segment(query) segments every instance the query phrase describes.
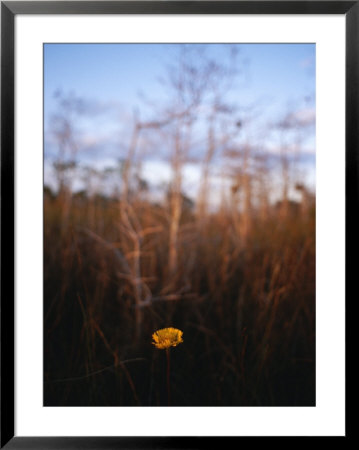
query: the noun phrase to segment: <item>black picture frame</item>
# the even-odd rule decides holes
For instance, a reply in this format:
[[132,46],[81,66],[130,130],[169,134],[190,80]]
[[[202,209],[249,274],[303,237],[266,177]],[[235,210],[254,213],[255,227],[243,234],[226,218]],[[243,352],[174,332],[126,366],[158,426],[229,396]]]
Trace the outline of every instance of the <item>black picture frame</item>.
[[[359,1],[162,1],[58,1],[3,1],[1,5],[1,206],[1,436],[0,447],[8,449],[30,448],[34,449],[87,448],[95,449],[136,448],[203,448],[211,445],[238,446],[238,438],[216,437],[37,437],[14,436],[15,407],[14,402],[14,295],[15,274],[14,269],[14,181],[14,113],[14,60],[15,56],[14,35],[15,29],[14,24],[15,16],[19,14],[212,14],[334,14],[345,15],[346,23],[346,218],[346,307],[350,294],[356,286],[357,270],[354,258],[358,248],[358,237],[359,221],[354,210],[358,207],[359,122]],[[346,341],[349,342],[348,321],[348,314],[346,312]],[[349,422],[346,416],[346,438],[350,435]],[[348,413],[348,398],[346,394],[346,410]]]

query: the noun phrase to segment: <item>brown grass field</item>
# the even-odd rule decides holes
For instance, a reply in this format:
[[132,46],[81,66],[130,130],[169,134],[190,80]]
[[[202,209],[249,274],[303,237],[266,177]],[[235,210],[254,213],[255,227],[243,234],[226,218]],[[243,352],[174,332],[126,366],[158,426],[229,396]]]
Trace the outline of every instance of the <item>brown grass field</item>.
[[[170,405],[175,406],[315,406],[315,201],[305,208],[299,203],[290,202],[284,206],[270,205],[264,216],[254,210],[246,217],[231,204],[224,205],[216,211],[198,215],[195,208],[173,193],[167,204],[155,204],[139,194],[124,199],[99,196],[74,195],[66,191],[53,194],[46,190],[44,197],[44,406],[164,406],[168,404],[166,373],[166,352],[152,345],[152,333],[160,328],[175,327],[183,331],[183,343],[170,350]],[[180,214],[176,216],[175,206],[180,204]]]

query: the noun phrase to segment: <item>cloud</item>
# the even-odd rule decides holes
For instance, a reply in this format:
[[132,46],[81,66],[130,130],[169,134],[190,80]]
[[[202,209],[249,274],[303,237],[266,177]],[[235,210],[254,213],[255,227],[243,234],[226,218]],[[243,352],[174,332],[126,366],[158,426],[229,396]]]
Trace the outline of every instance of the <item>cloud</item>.
[[311,56],[303,59],[299,62],[299,66],[304,69],[312,68],[314,66],[315,60],[313,56]]
[[314,124],[316,119],[316,112],[314,108],[307,108],[297,111],[294,115],[294,120],[295,120],[301,125],[305,125],[305,126]]
[[278,126],[283,129],[293,129],[299,127],[307,127],[315,125],[316,117],[316,112],[315,108],[304,108],[294,112],[288,113],[279,123],[278,121]]

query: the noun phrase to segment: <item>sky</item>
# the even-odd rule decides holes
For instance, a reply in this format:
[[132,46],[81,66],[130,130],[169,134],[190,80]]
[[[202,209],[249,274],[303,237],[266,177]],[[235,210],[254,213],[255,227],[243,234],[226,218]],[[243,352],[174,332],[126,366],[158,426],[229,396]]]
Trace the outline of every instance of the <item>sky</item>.
[[[81,149],[77,155],[77,162],[99,168],[114,165],[121,155],[120,143],[130,140],[130,124],[134,113],[150,118],[152,109],[147,102],[158,103],[165,102],[167,94],[164,85],[167,67],[178,60],[179,45],[169,44],[44,44],[44,83],[45,183],[52,184],[51,162],[56,158],[58,146],[54,132],[54,117],[59,114],[59,99],[75,97],[83,101],[85,114],[73,118]],[[239,106],[237,118],[250,117],[246,130],[248,139],[262,146],[264,141],[268,151],[275,153],[278,143],[278,137],[275,133],[266,131],[274,124],[294,117],[304,125],[305,131],[301,143],[303,155],[302,162],[309,184],[315,186],[315,125],[315,81],[315,44],[236,44],[238,73],[233,78],[233,85],[226,99]],[[149,161],[148,178],[163,178],[164,183],[169,177],[169,168],[153,154]],[[208,44],[205,50],[218,65],[225,65],[228,60],[228,44]],[[196,168],[187,166],[192,179],[196,179]]]

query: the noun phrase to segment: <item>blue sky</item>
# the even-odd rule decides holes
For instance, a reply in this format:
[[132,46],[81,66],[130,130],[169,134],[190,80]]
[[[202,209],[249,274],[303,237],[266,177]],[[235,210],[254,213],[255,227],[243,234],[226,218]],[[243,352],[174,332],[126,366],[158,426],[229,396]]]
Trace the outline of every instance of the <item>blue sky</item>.
[[[58,112],[58,93],[83,99],[87,102],[88,114],[77,122],[81,137],[86,142],[94,143],[97,139],[99,146],[92,145],[92,150],[80,152],[76,158],[89,164],[111,164],[111,159],[118,160],[118,153],[116,149],[116,139],[127,139],[128,121],[135,110],[145,114],[150,110],[144,104],[143,97],[153,100],[164,101],[166,97],[160,77],[165,75],[167,65],[176,61],[178,45],[166,44],[44,44],[44,92],[45,158],[51,159],[56,153],[56,145],[51,128],[52,119]],[[250,111],[251,121],[248,133],[251,139],[257,139],[259,135],[269,150],[274,149],[278,144],[276,135],[265,131],[271,125],[291,115],[309,123],[315,121],[315,44],[237,44],[239,74],[235,78],[232,90],[228,94],[228,98],[239,106],[239,110]],[[305,154],[303,160],[312,185],[314,181],[315,155],[315,127],[308,127],[303,139],[302,149]],[[219,65],[226,63],[228,45],[207,45],[207,51]]]
[[[149,90],[155,95],[161,88],[158,78],[164,72],[164,67],[171,59],[173,52],[173,45],[155,44],[44,44],[44,55],[45,107],[46,115],[57,107],[52,96],[59,89],[65,92],[73,92],[80,97],[91,98],[98,98],[105,102],[116,100],[130,106],[140,105],[139,92]],[[239,101],[246,102],[261,100],[274,103],[278,108],[283,108],[290,102],[295,102],[315,93],[315,45],[309,44],[239,44],[240,54],[244,61],[242,87]],[[212,53],[221,61],[224,45],[214,45]]]

